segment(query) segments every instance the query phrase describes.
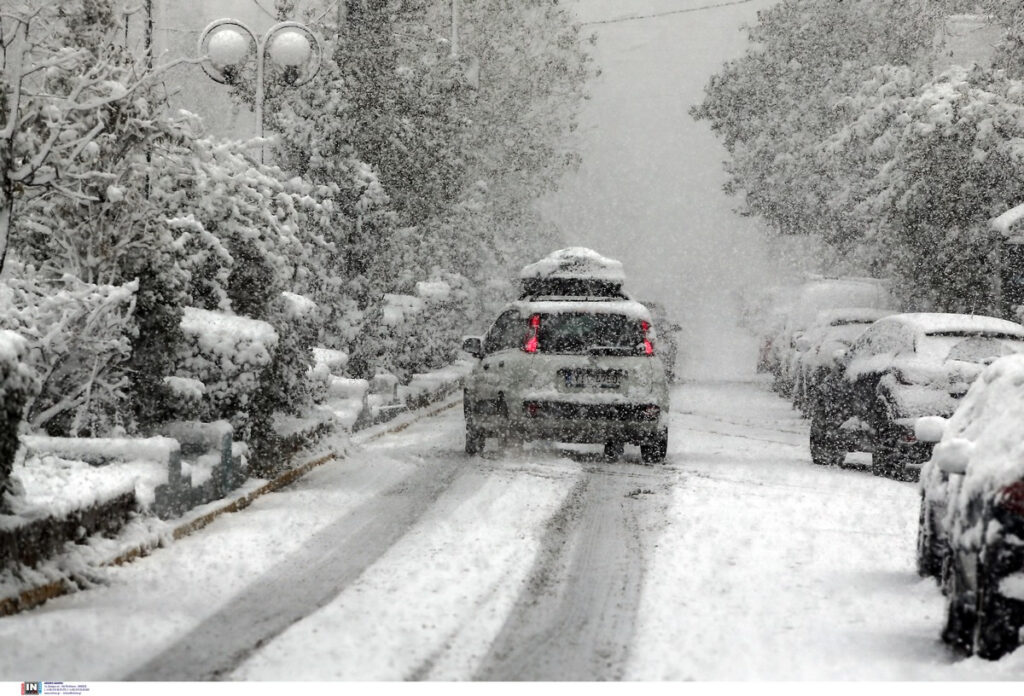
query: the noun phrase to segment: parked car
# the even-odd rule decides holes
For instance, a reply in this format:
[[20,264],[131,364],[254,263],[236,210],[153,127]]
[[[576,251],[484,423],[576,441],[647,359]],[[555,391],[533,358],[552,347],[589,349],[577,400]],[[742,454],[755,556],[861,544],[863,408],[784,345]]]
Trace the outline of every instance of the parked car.
[[826,278],[818,277],[805,282],[797,289],[785,315],[785,321],[780,332],[772,338],[773,361],[777,366],[774,371],[773,388],[784,396],[790,397],[795,377],[792,357],[796,350],[796,340],[814,323],[820,311],[845,307],[863,307],[885,309],[891,307],[891,301],[887,287],[881,280],[870,278]]
[[930,415],[949,416],[955,409],[959,399],[986,364],[1004,355],[1024,352],[1024,327],[1014,322],[990,317],[935,313],[904,313],[878,319],[859,336],[822,383],[811,409],[810,448],[814,463],[824,465],[839,465],[850,451],[872,452],[872,472],[906,479],[916,478],[920,465],[930,457],[932,444],[918,441],[914,428],[917,418]]
[[620,457],[627,443],[639,445],[644,462],[663,462],[667,451],[669,400],[665,368],[657,357],[660,344],[650,312],[641,304],[625,298],[621,292],[621,265],[586,249],[566,249],[522,270],[523,296],[502,310],[485,336],[464,338],[463,350],[479,359],[467,381],[464,394],[467,454],[480,453],[488,436],[603,444],[606,457]]
[[795,375],[792,396],[794,405],[803,411],[815,400],[821,383],[836,364],[836,353],[847,350],[866,328],[876,320],[895,313],[891,310],[870,308],[840,308],[819,312],[815,321],[805,333],[796,340],[796,351],[792,357],[794,364],[790,371]]
[[921,480],[922,502],[918,542],[918,565],[923,575],[940,573],[947,598],[947,621],[942,635],[946,641],[984,658],[994,659],[1021,646],[1024,627],[1024,435],[1024,354],[1002,357],[984,369],[949,420],[927,419],[917,424],[918,437],[937,441],[932,456],[923,468]]

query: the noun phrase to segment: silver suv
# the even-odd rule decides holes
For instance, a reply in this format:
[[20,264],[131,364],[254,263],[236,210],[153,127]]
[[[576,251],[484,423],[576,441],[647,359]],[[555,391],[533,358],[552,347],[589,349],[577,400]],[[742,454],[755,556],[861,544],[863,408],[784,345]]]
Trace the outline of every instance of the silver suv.
[[464,338],[463,350],[479,359],[467,381],[464,396],[467,454],[480,453],[487,437],[500,436],[579,443],[603,443],[606,457],[613,459],[622,455],[625,443],[639,444],[644,462],[664,462],[667,449],[669,400],[665,368],[655,355],[658,345],[650,314],[644,306],[621,295],[550,298],[526,297],[505,307],[485,336]]

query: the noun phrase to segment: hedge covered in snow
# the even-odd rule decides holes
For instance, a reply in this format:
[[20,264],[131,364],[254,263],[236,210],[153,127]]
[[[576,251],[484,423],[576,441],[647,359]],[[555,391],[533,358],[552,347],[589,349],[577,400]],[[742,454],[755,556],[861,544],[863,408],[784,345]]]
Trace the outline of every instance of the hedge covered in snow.
[[264,372],[271,366],[280,336],[268,322],[195,308],[185,308],[180,327],[185,337],[179,362],[180,377],[189,378],[203,386],[197,417],[202,421],[228,420],[238,432],[248,434],[251,421],[249,413],[254,397],[261,385]]
[[28,343],[24,338],[9,330],[0,330],[0,512],[6,508],[5,498],[10,486],[10,477],[16,452],[19,446],[18,433],[25,401],[34,391],[36,386],[33,374],[24,362],[28,349]]

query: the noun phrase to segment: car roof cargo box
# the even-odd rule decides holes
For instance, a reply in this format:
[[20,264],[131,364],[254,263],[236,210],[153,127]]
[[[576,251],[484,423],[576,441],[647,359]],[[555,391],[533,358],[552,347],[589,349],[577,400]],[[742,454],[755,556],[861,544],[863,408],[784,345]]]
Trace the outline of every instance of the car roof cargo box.
[[522,287],[521,299],[533,297],[565,297],[603,299],[620,299],[627,298],[621,287],[625,279],[621,262],[605,257],[590,249],[582,247],[571,247],[553,252],[539,261],[524,267],[519,274]]

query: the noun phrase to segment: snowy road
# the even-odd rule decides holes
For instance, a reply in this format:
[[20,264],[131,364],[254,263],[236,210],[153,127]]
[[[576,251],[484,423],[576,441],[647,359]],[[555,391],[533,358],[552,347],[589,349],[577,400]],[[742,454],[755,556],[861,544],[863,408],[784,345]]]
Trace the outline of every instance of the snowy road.
[[938,640],[944,605],[938,589],[912,571],[917,494],[913,485],[872,477],[867,472],[818,469],[808,461],[805,423],[752,376],[730,381],[684,383],[675,390],[668,465],[644,466],[631,448],[624,461],[609,465],[593,455],[541,446],[488,451],[481,458],[462,455],[461,409],[454,408],[357,448],[347,459],[323,466],[288,489],[259,499],[249,510],[220,518],[201,532],[125,567],[111,569],[95,589],[51,601],[35,611],[0,619],[0,679],[207,679],[811,679],[1024,678],[1024,659],[1016,654],[996,663],[957,661]]

